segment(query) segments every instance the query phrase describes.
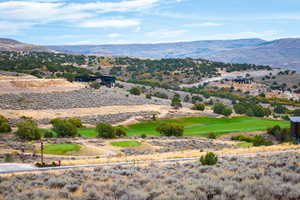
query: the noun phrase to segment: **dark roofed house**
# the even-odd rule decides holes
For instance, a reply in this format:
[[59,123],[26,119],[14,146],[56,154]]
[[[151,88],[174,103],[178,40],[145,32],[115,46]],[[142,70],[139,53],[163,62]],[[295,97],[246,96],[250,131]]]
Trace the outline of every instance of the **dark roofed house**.
[[293,138],[299,143],[300,143],[300,117],[289,117],[291,122],[291,133]]
[[92,75],[82,75],[84,76],[79,76],[75,77],[75,81],[84,82],[88,82],[97,81],[101,83],[101,84],[106,86],[109,87],[113,87],[115,86],[116,78],[111,76],[99,75],[98,76]]

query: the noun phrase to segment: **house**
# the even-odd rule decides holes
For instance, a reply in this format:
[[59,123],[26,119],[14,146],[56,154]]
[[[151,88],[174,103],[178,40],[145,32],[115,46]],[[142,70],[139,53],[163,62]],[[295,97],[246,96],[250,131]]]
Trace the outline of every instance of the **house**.
[[300,117],[289,117],[289,118],[291,122],[291,134],[294,139],[299,143],[300,141]]
[[99,75],[95,76],[97,75],[82,75],[84,76],[79,76],[75,77],[75,81],[82,82],[91,82],[96,81],[101,83],[101,85],[104,85],[108,87],[113,87],[115,86],[116,78],[111,76]]

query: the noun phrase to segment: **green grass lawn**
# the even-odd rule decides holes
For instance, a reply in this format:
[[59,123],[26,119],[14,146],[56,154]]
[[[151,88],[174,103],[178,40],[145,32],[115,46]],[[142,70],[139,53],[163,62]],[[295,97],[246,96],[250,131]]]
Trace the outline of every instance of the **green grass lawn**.
[[82,147],[81,145],[77,144],[49,144],[44,146],[44,152],[45,154],[60,155],[66,155],[72,153],[70,152],[75,152],[79,151]]
[[113,142],[109,143],[113,146],[120,147],[134,147],[141,146],[142,144],[141,142],[135,141],[122,141],[118,142]]
[[240,142],[242,143],[238,143],[237,146],[242,147],[252,147],[253,145],[253,143],[245,142]]
[[[202,136],[206,136],[210,133],[214,133],[219,136],[226,133],[239,132],[247,132],[262,131],[266,129],[275,125],[278,125],[282,127],[289,127],[289,122],[282,120],[275,120],[260,118],[242,116],[240,117],[225,118],[202,117],[188,117],[175,119],[151,121],[145,122],[129,125],[126,129],[128,136],[136,136],[144,134],[149,135],[160,135],[155,129],[160,123],[167,122],[176,123],[180,124],[184,126],[184,135],[189,136],[193,136],[197,135]],[[95,128],[80,128],[79,131],[80,135],[84,137],[96,137],[97,133]]]
[[216,118],[206,117],[189,117],[185,118],[181,118],[168,120],[162,120],[147,122],[140,123],[131,125],[128,126],[126,131],[129,136],[142,135],[140,134],[155,135],[159,135],[159,133],[155,130],[159,123],[168,122],[176,123],[180,124],[184,126],[184,135],[190,136],[194,135],[198,135],[205,136],[212,132],[218,135],[235,132],[250,132],[266,130],[268,128],[277,125],[284,127],[289,127],[289,122],[281,120],[273,120],[260,118],[250,117]]

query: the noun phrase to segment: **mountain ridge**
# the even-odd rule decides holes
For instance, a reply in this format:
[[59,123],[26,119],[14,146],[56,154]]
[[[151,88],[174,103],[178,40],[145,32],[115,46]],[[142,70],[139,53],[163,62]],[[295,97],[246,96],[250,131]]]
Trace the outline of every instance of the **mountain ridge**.
[[258,38],[254,38],[230,40],[209,40],[187,41],[168,43],[130,44],[77,45],[57,45],[41,46],[22,43],[13,39],[0,38],[0,51],[32,51],[59,52],[73,54],[82,54],[108,56],[124,56],[150,59],[173,58],[184,58],[188,57],[193,58],[200,58],[214,61],[230,63],[243,63],[261,65],[269,65],[273,67],[278,67],[286,69],[291,69],[300,72],[300,38],[285,38],[269,41],[263,40]]

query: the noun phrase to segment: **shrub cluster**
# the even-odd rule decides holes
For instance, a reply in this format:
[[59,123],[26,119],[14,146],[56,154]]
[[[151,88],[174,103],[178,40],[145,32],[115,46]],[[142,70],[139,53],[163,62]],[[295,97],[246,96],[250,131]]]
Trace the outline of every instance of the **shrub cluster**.
[[193,110],[197,110],[204,111],[205,109],[205,105],[203,104],[194,104],[192,108]]
[[271,113],[270,109],[266,108],[265,108],[259,104],[254,103],[256,102],[248,101],[243,101],[234,105],[234,109],[237,114],[244,114],[248,116],[252,116],[259,117],[269,116]]
[[181,95],[175,94],[172,99],[171,102],[171,106],[176,109],[178,109],[182,107],[181,98],[180,100],[180,96]]
[[250,143],[252,143],[254,147],[255,146],[268,146],[273,145],[273,142],[270,140],[265,138],[265,137],[258,135],[254,136],[254,137],[242,135],[237,135],[239,136],[232,136],[231,138],[232,140],[243,141]]
[[71,118],[69,119],[68,120],[68,121],[78,128],[84,128],[84,127],[80,118]]
[[169,98],[167,94],[162,92],[156,92],[152,95],[158,98],[167,99]]
[[6,133],[11,132],[11,127],[9,123],[8,118],[7,120],[4,116],[0,115],[0,133]]
[[100,89],[101,85],[99,82],[93,81],[95,82],[91,82],[89,85],[91,88],[96,89]]
[[22,122],[19,122],[17,125],[17,132],[16,130],[15,135],[21,139],[26,140],[37,140],[41,138],[41,134],[36,122],[30,119],[27,120]]
[[217,163],[218,159],[218,158],[214,153],[211,152],[207,153],[205,156],[201,156],[200,161],[202,165],[215,165]]
[[78,133],[77,126],[75,125],[73,120],[69,120],[58,118],[56,118],[51,120],[51,123],[53,127],[53,129],[58,135],[58,137],[74,137],[78,135]]
[[140,95],[142,93],[140,89],[136,87],[134,87],[129,90],[130,94],[135,95]]
[[123,127],[122,126],[114,127],[112,125],[103,123],[101,123],[96,126],[96,129],[98,133],[98,137],[107,138],[105,139],[120,137],[127,136],[127,134]]
[[226,116],[230,116],[232,113],[232,109],[229,107],[228,107],[221,103],[216,103],[213,108],[214,113],[219,114]]
[[156,129],[156,131],[157,131],[163,136],[182,136],[184,131],[184,127],[181,125],[176,124],[172,123],[162,123],[164,124],[160,124]]
[[216,139],[217,138],[217,134],[212,132],[210,133],[209,133],[207,137],[210,139]]
[[271,128],[267,129],[267,133],[273,136],[280,142],[290,142],[292,141],[291,130],[288,128],[281,128],[281,127],[277,125]]

